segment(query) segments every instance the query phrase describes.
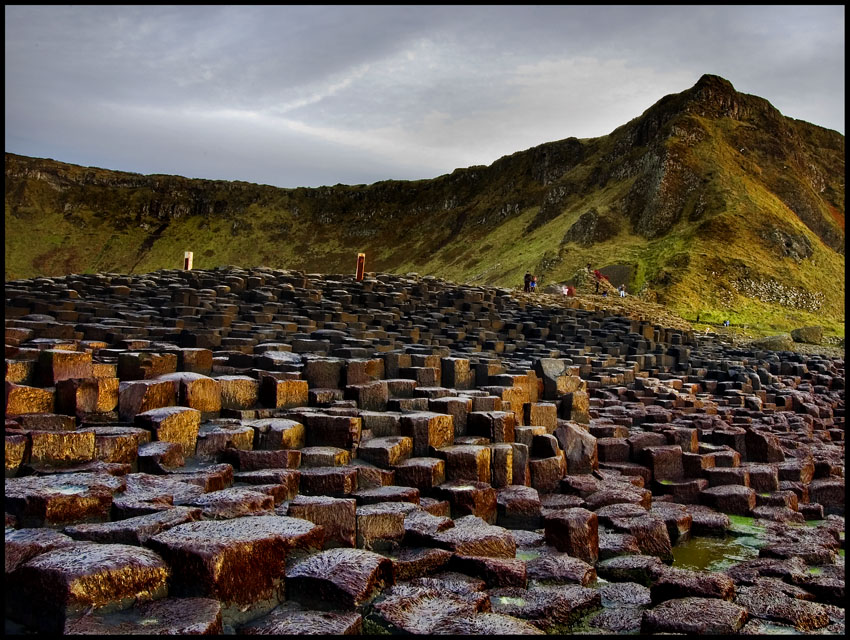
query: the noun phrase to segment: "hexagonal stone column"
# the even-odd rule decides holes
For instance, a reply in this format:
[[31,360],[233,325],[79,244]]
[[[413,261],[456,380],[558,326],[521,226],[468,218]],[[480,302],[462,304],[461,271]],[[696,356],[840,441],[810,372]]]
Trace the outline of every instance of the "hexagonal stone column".
[[169,567],[158,554],[150,550],[134,546],[81,543],[71,546],[58,548],[39,555],[18,567],[9,578],[11,605],[10,610],[13,616],[47,633],[62,633],[67,620],[90,609],[125,609],[134,602],[165,597],[168,590]]
[[361,549],[340,549],[328,550],[308,557],[292,566],[286,573],[289,598],[319,609],[355,609],[361,607],[369,602],[386,587],[392,585],[393,577],[392,560],[381,555]]
[[179,444],[182,448],[184,456],[193,456],[195,452],[201,417],[200,411],[186,407],[170,406],[150,410],[135,415],[134,426],[149,430],[154,436],[156,440]]
[[122,421],[131,422],[137,414],[154,409],[174,406],[177,402],[177,395],[174,384],[170,381],[144,380],[140,381],[122,382],[119,386],[119,399],[118,404],[119,416]]
[[413,441],[408,437],[401,436],[395,437],[374,438],[359,445],[358,456],[363,460],[384,468],[388,468],[402,463],[412,455]]
[[237,621],[247,604],[253,618],[260,611],[271,609],[283,600],[286,556],[295,549],[308,551],[321,549],[324,537],[321,527],[305,520],[281,516],[249,516],[229,520],[192,522],[177,526],[150,539],[148,545],[163,557],[173,569],[171,588],[172,595],[183,597],[207,597],[219,600],[227,607],[224,613],[225,621]]
[[352,498],[334,498],[326,496],[310,496],[298,495],[289,504],[287,514],[288,516],[307,520],[323,527],[325,534],[325,548],[342,547],[354,547],[356,543],[356,500]]
[[599,550],[598,518],[596,514],[582,508],[570,508],[551,512],[544,517],[544,525],[547,544],[554,546],[559,550],[581,559],[590,564],[595,564],[598,558]]
[[454,430],[452,416],[430,412],[419,412],[402,415],[400,421],[402,435],[409,437],[413,440],[413,448],[412,455],[418,457],[431,455],[431,450],[450,445],[454,442]]

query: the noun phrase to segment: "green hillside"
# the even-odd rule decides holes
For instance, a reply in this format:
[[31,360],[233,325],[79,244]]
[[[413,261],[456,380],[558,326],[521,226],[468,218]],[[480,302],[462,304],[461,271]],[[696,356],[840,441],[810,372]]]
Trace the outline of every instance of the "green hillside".
[[641,115],[604,137],[555,141],[501,158],[491,165],[460,169],[432,180],[385,181],[369,185],[284,189],[241,182],[208,181],[161,175],[146,176],[6,154],[5,280],[80,272],[145,272],[182,266],[183,251],[193,250],[195,268],[262,265],[324,273],[353,271],[357,252],[367,252],[367,270],[431,274],[457,281],[514,287],[528,269],[538,275],[542,285],[572,281],[588,262],[646,300],[664,304],[687,319],[729,320],[769,332],[810,324],[822,324],[829,333],[844,335],[844,135],[783,116],[764,99],[739,93],[724,79],[705,75],[692,89],[665,97]]

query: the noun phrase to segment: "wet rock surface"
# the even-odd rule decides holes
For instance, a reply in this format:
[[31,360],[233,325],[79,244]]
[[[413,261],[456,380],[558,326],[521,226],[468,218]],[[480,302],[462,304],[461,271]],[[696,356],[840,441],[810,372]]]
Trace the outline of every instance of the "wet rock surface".
[[428,277],[321,275],[260,268],[162,272],[140,276],[92,274],[6,283],[6,540],[7,632],[86,634],[317,634],[761,633],[776,629],[833,634],[844,633],[844,360],[833,356],[727,345],[708,337],[578,306],[538,307],[501,289],[461,286]]

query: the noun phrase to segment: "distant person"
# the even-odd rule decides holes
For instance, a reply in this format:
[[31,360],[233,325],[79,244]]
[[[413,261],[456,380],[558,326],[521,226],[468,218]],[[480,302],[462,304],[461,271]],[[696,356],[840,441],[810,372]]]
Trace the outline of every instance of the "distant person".
[[730,326],[730,322],[727,318],[726,320],[724,320],[723,325],[724,327],[728,327]]
[[601,273],[598,269],[593,271],[593,274],[595,278],[595,293],[599,294],[599,288],[602,277]]
[[528,272],[527,271],[524,277],[524,287],[523,291],[526,292],[530,292],[531,289],[532,275]]
[[618,287],[619,295],[622,298],[626,297],[625,285],[622,284]]
[[572,286],[567,286],[566,289],[566,295],[569,297],[574,297],[575,295],[575,288]]
[[530,290],[533,294],[536,290],[537,282],[537,276],[532,276],[530,284]]
[[608,291],[606,290],[604,290],[602,294],[603,297],[607,297],[608,295]]

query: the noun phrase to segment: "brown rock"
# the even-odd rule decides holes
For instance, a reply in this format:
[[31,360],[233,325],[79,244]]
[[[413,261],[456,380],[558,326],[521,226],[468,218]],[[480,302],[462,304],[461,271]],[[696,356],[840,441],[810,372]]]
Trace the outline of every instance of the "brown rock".
[[5,436],[5,469],[6,477],[14,476],[23,463],[29,461],[29,450],[30,446],[28,437],[23,434],[11,434],[7,433]]
[[433,634],[448,635],[489,635],[496,636],[519,635],[541,635],[545,633],[536,627],[524,621],[509,615],[485,612],[470,616],[449,617],[440,621],[433,629]]
[[7,416],[34,413],[52,412],[54,408],[54,395],[50,390],[16,384],[6,381],[6,395],[5,412]]
[[15,515],[21,527],[69,524],[75,522],[107,520],[114,493],[123,489],[126,482],[124,478],[102,473],[69,473],[42,477],[34,476],[7,479],[5,485],[5,508],[7,512]]
[[381,502],[409,502],[418,505],[420,500],[419,494],[419,490],[415,488],[392,485],[384,486],[366,489],[361,489],[353,493],[353,496],[357,501],[359,505],[373,504]]
[[175,406],[168,406],[141,412],[135,416],[134,426],[149,430],[156,440],[178,444],[182,447],[183,456],[194,456],[200,424],[201,415],[199,411],[191,408]]
[[255,620],[239,628],[239,633],[247,635],[272,635],[281,636],[304,635],[362,635],[362,617],[359,613],[348,612],[314,611],[277,608],[265,616]]
[[471,556],[481,556],[497,558],[514,558],[516,554],[516,542],[507,530],[501,527],[493,526],[476,516],[467,516],[455,519],[455,526],[434,534],[433,541],[435,546],[452,551],[456,554]]
[[150,442],[151,434],[148,430],[130,427],[106,426],[94,426],[83,430],[94,432],[95,442],[94,458],[106,462],[124,463],[133,464],[137,461],[139,447]]
[[413,487],[424,493],[429,492],[435,487],[444,483],[446,479],[445,467],[445,461],[438,458],[416,457],[407,459],[395,466],[395,481],[398,485]]
[[526,566],[524,560],[513,558],[496,558],[480,556],[470,556],[455,554],[449,562],[449,569],[483,579],[489,588],[508,587],[517,587],[524,588],[527,583]]
[[68,536],[55,530],[42,528],[23,528],[5,532],[5,572],[7,576],[19,566],[36,556],[56,548],[74,545],[74,540]]
[[[446,566],[453,554],[448,550],[432,548],[413,548],[405,546],[401,548],[392,556],[394,581],[408,580],[430,574],[440,570]],[[405,523],[406,529],[409,516]]]
[[259,381],[248,376],[236,375],[230,376],[220,376],[216,378],[220,391],[221,409],[249,409],[257,405],[259,401]]
[[514,441],[514,432],[516,421],[514,412],[494,411],[486,412],[472,412],[467,415],[467,426],[466,431],[468,435],[476,435],[488,438],[495,443],[509,443]]
[[325,548],[342,547],[354,547],[356,543],[356,500],[349,498],[333,498],[325,496],[306,496],[300,495],[293,498],[289,504],[287,514],[291,517],[304,519],[322,527],[325,533]]
[[699,496],[702,503],[724,513],[729,513],[737,515],[749,515],[756,504],[755,491],[747,487],[739,485],[722,485],[703,490]]
[[247,423],[255,430],[255,449],[262,450],[291,449],[302,449],[306,444],[306,430],[304,424],[291,419],[279,418],[264,418]]
[[[222,601],[225,605],[269,602],[264,608],[268,610],[282,600],[285,566],[288,553],[296,549],[310,550],[321,549],[323,542],[322,528],[304,520],[280,516],[249,516],[222,521],[204,521],[181,524],[151,538],[147,544],[164,558],[173,569],[171,593],[179,597],[209,597]],[[262,557],[265,561],[257,563],[257,557]]]
[[527,590],[518,588],[504,588],[491,590],[491,604],[494,611],[524,619],[539,629],[551,633],[555,633],[596,609],[601,608],[601,597],[596,590],[574,585],[538,585]]
[[359,457],[375,465],[387,468],[401,464],[412,455],[413,443],[412,438],[400,436],[398,437],[390,437],[374,438],[359,445],[358,452]]
[[260,399],[264,406],[275,408],[285,408],[307,406],[308,402],[308,382],[304,380],[279,380],[269,376],[263,376],[260,385]]
[[132,352],[123,352],[118,354],[117,370],[119,378],[124,381],[133,380],[153,379],[161,375],[177,372],[178,360],[177,355],[172,353]]
[[237,423],[229,424],[223,423],[209,423],[200,425],[195,450],[197,459],[208,460],[217,460],[223,452],[229,449],[251,450],[253,446],[255,431],[250,426]]
[[93,432],[82,430],[80,431],[31,431],[30,436],[31,446],[30,459],[33,464],[69,465],[93,460],[95,452],[95,437]]
[[172,468],[181,467],[185,464],[182,446],[176,443],[156,441],[143,444],[139,447],[137,461],[139,473],[159,475],[168,473]]
[[432,455],[433,449],[437,449],[451,445],[454,440],[454,429],[452,416],[448,415],[429,412],[416,412],[402,415],[400,421],[401,434],[412,439],[413,444],[412,455],[419,457]]
[[202,413],[217,413],[221,411],[221,395],[218,383],[215,379],[197,373],[187,372],[176,372],[159,376],[158,381],[170,381],[174,386],[177,400],[180,405],[195,409]]
[[93,374],[91,353],[53,349],[45,349],[39,352],[37,368],[37,374],[42,387],[51,387],[56,385],[58,381],[73,378],[91,378]]
[[405,536],[405,519],[406,515],[417,508],[413,503],[405,502],[380,502],[357,507],[356,513],[357,527],[357,547],[365,550],[386,552],[398,548]]
[[497,491],[497,525],[512,529],[536,529],[540,527],[541,521],[541,502],[537,489],[520,485],[509,485]]
[[716,572],[712,573],[692,571],[670,567],[662,570],[660,575],[650,589],[653,604],[672,599],[687,597],[718,598],[729,601],[735,599],[735,585],[729,577],[722,573]]
[[431,588],[404,584],[391,587],[376,601],[367,618],[369,624],[385,633],[406,634],[431,634],[436,625],[445,620],[460,615],[473,615],[481,609],[486,599],[477,594],[472,597]]
[[546,542],[560,551],[581,559],[590,564],[595,564],[599,554],[599,542],[598,519],[596,514],[580,507],[551,512],[544,517],[544,525]]
[[139,546],[144,546],[149,538],[180,524],[200,520],[202,514],[200,508],[180,507],[175,507],[164,511],[111,522],[92,524],[81,524],[65,527],[64,532],[74,540],[107,544],[119,544]]
[[353,454],[361,441],[362,423],[361,418],[343,415],[331,415],[316,413],[296,414],[306,427],[306,445],[311,446],[332,446],[347,450]]
[[490,483],[495,488],[501,488],[512,484],[513,480],[513,453],[514,449],[511,444],[488,444],[491,452],[491,465],[490,474],[491,478]]
[[568,469],[565,456],[563,452],[559,452],[559,455],[543,458],[530,458],[529,465],[531,486],[541,493],[548,493],[555,492],[559,486],[561,478],[567,473]]
[[118,409],[120,419],[125,422],[131,422],[137,414],[151,410],[166,407],[171,407],[177,403],[177,396],[174,384],[168,381],[150,380],[123,382],[119,384],[119,394]]
[[225,450],[222,454],[222,461],[230,464],[236,469],[243,471],[250,471],[268,469],[281,469],[288,468],[295,469],[299,467],[301,455],[299,450],[284,449],[278,450],[243,450],[230,448]]
[[134,473],[126,476],[124,492],[116,495],[113,501],[112,509],[113,519],[122,519],[168,509],[174,504],[186,504],[204,493],[203,487],[174,479],[142,473]]
[[59,381],[56,385],[56,405],[58,410],[69,415],[79,415],[93,413],[103,413],[114,411],[118,405],[119,395],[119,379],[114,377],[90,377],[88,378],[72,378]]
[[496,522],[497,514],[496,503],[496,491],[488,483],[469,481],[449,481],[435,488],[435,495],[438,499],[447,500],[451,506],[452,517],[457,518],[469,515],[477,516],[492,524]]
[[748,617],[747,609],[721,599],[711,598],[688,597],[687,598],[668,600],[657,605],[651,610],[644,612],[641,627],[641,633],[727,634],[731,634],[741,629]]
[[323,446],[314,446],[301,448],[301,467],[334,467],[345,466],[349,464],[351,456],[349,451],[337,447]]
[[587,474],[598,468],[598,451],[596,438],[575,421],[561,421],[554,434],[566,456],[567,469],[574,474]]
[[527,578],[539,584],[577,584],[583,586],[587,586],[596,580],[597,576],[595,569],[589,564],[578,558],[573,557],[565,553],[547,553],[539,556],[527,562]]
[[446,461],[446,478],[450,481],[464,481],[490,483],[491,452],[488,447],[476,445],[448,445],[436,451],[436,455]]
[[358,408],[373,411],[382,411],[386,409],[389,396],[388,386],[386,380],[378,380],[367,383],[348,385],[345,389],[344,398],[355,400]]
[[150,550],[129,545],[80,543],[73,546],[57,548],[39,555],[18,567],[10,578],[11,613],[22,622],[48,633],[61,633],[69,618],[80,615],[89,609],[111,608],[123,609],[135,602],[160,598],[166,595],[170,569],[159,555]]
[[221,606],[219,602],[206,598],[165,598],[160,600],[145,602],[123,611],[121,617],[109,614],[88,613],[82,617],[66,622],[64,635],[95,635],[106,636],[129,635],[219,635],[223,633]]
[[358,473],[356,468],[348,467],[315,467],[301,469],[300,486],[300,492],[306,495],[326,495],[334,497],[345,497],[358,489],[357,481]]
[[385,588],[393,583],[392,561],[378,554],[360,549],[330,549],[308,557],[294,565],[286,573],[289,597],[309,606],[314,606],[318,608],[355,609],[367,603]]

